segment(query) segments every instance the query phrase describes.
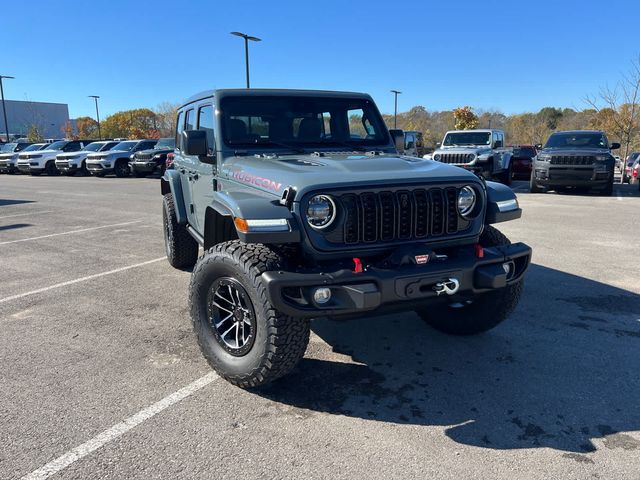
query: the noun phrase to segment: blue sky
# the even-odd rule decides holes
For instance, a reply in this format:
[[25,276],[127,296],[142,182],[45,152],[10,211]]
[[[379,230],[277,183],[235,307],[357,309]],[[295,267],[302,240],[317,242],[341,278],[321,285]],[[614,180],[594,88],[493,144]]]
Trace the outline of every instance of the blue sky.
[[95,114],[90,94],[100,94],[101,117],[128,108],[153,107],[163,101],[179,101],[204,89],[245,86],[243,40],[228,34],[235,29],[263,38],[263,42],[250,44],[252,87],[304,88],[365,91],[372,94],[383,112],[393,112],[392,88],[400,90],[399,111],[421,104],[430,110],[449,109],[466,104],[481,109],[498,109],[508,113],[536,110],[545,106],[584,108],[583,95],[596,92],[602,84],[614,85],[640,51],[640,2],[633,0],[583,1],[547,0],[407,1],[403,2],[344,0],[299,1],[199,1],[45,1],[35,0],[1,21],[0,43],[5,51],[0,62],[0,73],[17,77],[5,82],[5,96],[10,99],[69,103],[71,117]]

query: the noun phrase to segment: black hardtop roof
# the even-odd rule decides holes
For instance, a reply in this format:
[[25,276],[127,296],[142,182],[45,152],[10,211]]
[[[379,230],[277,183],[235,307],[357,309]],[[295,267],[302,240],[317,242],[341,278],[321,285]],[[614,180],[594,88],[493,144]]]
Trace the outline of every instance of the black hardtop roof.
[[252,88],[250,89],[243,88],[239,89],[225,89],[207,90],[194,95],[184,101],[180,108],[203,99],[210,98],[216,96],[220,97],[227,96],[307,96],[330,97],[361,98],[369,99],[371,98],[368,94],[360,92],[335,91],[323,90],[282,89],[260,89]]
[[567,130],[565,131],[558,131],[551,133],[551,135],[556,134],[568,134],[585,133],[589,133],[604,134],[604,132],[600,130]]

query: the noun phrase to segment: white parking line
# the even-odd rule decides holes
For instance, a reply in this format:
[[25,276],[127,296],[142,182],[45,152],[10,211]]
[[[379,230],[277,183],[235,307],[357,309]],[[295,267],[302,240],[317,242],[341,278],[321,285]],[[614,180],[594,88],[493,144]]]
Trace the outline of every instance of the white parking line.
[[10,218],[22,216],[36,215],[38,214],[51,213],[55,211],[38,211],[36,212],[24,213],[9,215],[4,216],[0,216],[0,219]]
[[166,257],[161,257],[155,259],[132,265],[127,266],[112,270],[79,278],[31,291],[7,297],[0,299],[0,303],[3,303],[48,291],[54,289],[63,287],[90,280],[104,276],[117,273],[161,261],[166,259]]
[[8,241],[0,242],[0,245],[3,245],[28,241],[35,240],[57,236],[78,233],[100,229],[107,228],[132,224],[142,222],[142,219],[133,221],[121,223],[81,229],[58,233],[28,238]]
[[190,396],[199,390],[213,382],[219,375],[211,372],[179,390],[104,431],[88,441],[72,449],[66,453],[22,478],[22,480],[28,480],[45,479],[55,474],[110,442],[114,440],[171,406]]

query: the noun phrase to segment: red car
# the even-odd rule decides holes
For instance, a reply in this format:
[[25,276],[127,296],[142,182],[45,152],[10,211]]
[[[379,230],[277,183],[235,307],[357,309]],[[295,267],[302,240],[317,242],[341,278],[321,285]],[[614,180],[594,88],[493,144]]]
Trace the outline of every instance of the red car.
[[537,155],[537,151],[535,147],[531,145],[519,145],[513,147],[513,153],[511,158],[512,166],[512,179],[518,179],[529,180],[532,168],[532,159]]

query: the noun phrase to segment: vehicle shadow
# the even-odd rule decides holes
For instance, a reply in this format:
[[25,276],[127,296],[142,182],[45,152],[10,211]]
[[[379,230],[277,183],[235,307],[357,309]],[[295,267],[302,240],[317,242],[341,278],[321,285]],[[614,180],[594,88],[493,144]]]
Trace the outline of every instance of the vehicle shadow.
[[0,226],[0,231],[15,229],[29,227],[33,225],[31,224],[23,223],[20,223],[16,224],[12,224],[8,225]]
[[640,430],[640,355],[640,295],[570,274],[532,264],[522,300],[512,318],[491,332],[475,337],[450,337],[430,329],[413,313],[377,316],[344,322],[321,319],[313,322],[312,329],[329,347],[320,342],[311,343],[306,357],[292,375],[257,393],[275,401],[313,411],[399,424],[446,426],[446,436],[462,444],[498,449],[549,447],[569,452],[588,452],[596,450],[592,438],[603,438],[606,447],[640,451],[640,442],[624,432]]
[[29,203],[33,203],[36,201],[32,200],[28,200],[10,199],[4,199],[0,198],[0,207],[3,206],[13,205],[20,204]]

